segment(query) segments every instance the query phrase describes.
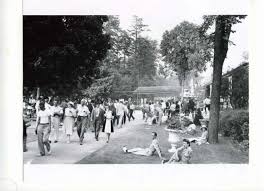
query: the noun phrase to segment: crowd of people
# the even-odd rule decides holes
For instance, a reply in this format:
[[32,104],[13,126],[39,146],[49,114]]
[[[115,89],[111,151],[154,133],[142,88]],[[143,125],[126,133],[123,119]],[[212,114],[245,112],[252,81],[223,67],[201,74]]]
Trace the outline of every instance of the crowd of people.
[[[32,95],[28,99],[24,98],[24,116],[26,116],[30,119],[36,118],[35,132],[38,138],[38,145],[40,153],[40,156],[44,156],[46,152],[44,146],[46,146],[47,154],[51,154],[51,145],[52,139],[56,144],[59,140],[59,129],[62,124],[64,132],[67,137],[67,143],[71,143],[71,137],[74,132],[75,127],[76,127],[80,145],[83,145],[83,141],[85,137],[85,133],[90,129],[94,133],[94,137],[97,142],[99,139],[99,134],[101,131],[105,133],[107,137],[107,144],[110,140],[110,136],[114,131],[114,127],[120,128],[129,121],[136,118],[133,115],[135,109],[135,105],[130,98],[126,101],[118,100],[96,101],[84,98],[74,102],[67,100],[61,100],[57,97],[53,98],[40,96],[38,100],[35,100]],[[26,117],[23,120],[24,126],[23,141],[24,139],[24,152],[27,152],[26,141],[27,134],[26,129],[31,120],[26,120]],[[51,129],[55,129],[52,132]]]
[[[100,132],[106,133],[106,143],[109,143],[111,134],[115,128],[121,128],[128,121],[135,120],[134,113],[136,106],[130,97],[127,101],[121,100],[94,101],[88,98],[83,98],[78,100],[72,101],[66,99],[62,100],[57,97],[48,97],[40,96],[36,101],[32,95],[27,98],[24,97],[24,115],[31,119],[36,119],[35,133],[36,133],[38,140],[39,156],[51,155],[51,142],[57,143],[59,141],[59,127],[63,127],[64,133],[67,137],[67,143],[71,144],[71,138],[76,129],[80,145],[82,145],[85,138],[85,133],[89,130],[93,132],[95,140],[98,141]],[[210,101],[208,97],[204,102],[204,108],[199,108],[191,98],[188,100],[184,99],[182,102],[173,100],[164,101],[160,100],[155,103],[151,101],[141,105],[143,120],[150,125],[156,124],[159,125],[171,118],[182,115],[188,118],[191,122],[184,132],[194,136],[197,127],[201,127],[202,136],[188,139],[183,139],[183,144],[168,160],[163,157],[157,138],[157,133],[152,131],[152,142],[148,148],[137,148],[127,149],[125,145],[122,150],[126,153],[132,153],[138,155],[150,156],[157,152],[163,164],[166,164],[178,162],[189,163],[192,154],[191,143],[195,143],[199,145],[207,143],[208,132],[206,125],[201,125],[200,120],[208,117],[210,108]],[[24,146],[24,152],[27,152],[26,141],[27,134],[26,130],[29,124],[25,117],[23,121],[24,130],[23,134]]]
[[163,101],[165,100],[160,100],[155,103],[153,101],[149,101],[142,105],[141,108],[142,108],[143,120],[144,120],[150,124],[148,125],[156,124],[160,124],[170,118],[181,113],[188,117],[191,121],[193,121],[196,126],[201,126],[201,125],[199,120],[203,118],[208,118],[209,120],[210,100],[208,96],[204,101],[204,107],[199,107],[192,98],[184,98],[182,102],[180,101],[171,100]]

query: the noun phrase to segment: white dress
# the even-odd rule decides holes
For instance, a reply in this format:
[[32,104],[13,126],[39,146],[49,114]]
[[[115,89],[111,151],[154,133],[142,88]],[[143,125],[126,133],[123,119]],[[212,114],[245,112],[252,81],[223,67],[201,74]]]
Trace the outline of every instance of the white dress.
[[76,115],[75,112],[76,112],[74,108],[66,108],[65,111],[64,126],[65,131],[66,135],[72,135],[75,122],[74,116]]
[[107,111],[105,115],[106,119],[104,132],[107,133],[111,133],[111,127],[112,115],[112,111],[108,110],[110,111]]

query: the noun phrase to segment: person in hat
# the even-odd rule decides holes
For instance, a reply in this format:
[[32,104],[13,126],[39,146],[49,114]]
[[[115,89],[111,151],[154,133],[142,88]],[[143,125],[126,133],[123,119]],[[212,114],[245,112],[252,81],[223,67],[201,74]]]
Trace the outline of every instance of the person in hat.
[[82,98],[81,103],[77,109],[77,131],[80,141],[80,145],[82,145],[83,144],[84,134],[87,127],[88,120],[90,120],[90,112],[87,106],[86,105],[86,100],[83,99]]
[[73,132],[74,124],[75,124],[76,110],[74,108],[74,103],[70,101],[69,103],[68,101],[68,106],[69,107],[65,108],[64,117],[64,123],[63,123],[66,135],[67,135],[68,139],[67,143],[70,143],[70,138]]
[[108,105],[106,105],[105,108],[105,112],[104,117],[105,115],[105,120],[102,132],[105,132],[107,135],[107,141],[105,142],[109,143],[110,138],[110,134],[114,132],[114,130],[112,120],[113,118],[112,111],[110,110]]
[[38,145],[40,153],[40,156],[44,156],[45,155],[45,151],[44,144],[46,147],[48,155],[49,154],[51,154],[51,147],[48,139],[51,131],[51,115],[49,110],[45,108],[45,106],[43,102],[42,101],[39,105],[39,109],[40,109],[37,114],[36,125],[35,132],[38,136]]
[[204,125],[202,125],[201,130],[202,130],[202,134],[201,137],[195,138],[190,138],[189,141],[198,144],[196,145],[206,144],[210,144],[207,142],[208,138],[208,131],[206,126]]
[[186,139],[183,139],[183,145],[177,149],[176,150],[174,154],[173,154],[169,160],[164,160],[163,159],[162,164],[172,164],[179,163],[188,164],[190,163],[191,155],[192,157],[192,152],[193,152],[190,145],[190,141]]

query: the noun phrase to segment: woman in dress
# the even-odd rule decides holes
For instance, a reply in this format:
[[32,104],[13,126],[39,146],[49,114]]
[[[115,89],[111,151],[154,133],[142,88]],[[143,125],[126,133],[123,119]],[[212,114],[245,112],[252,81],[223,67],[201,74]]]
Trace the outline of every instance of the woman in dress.
[[107,143],[108,143],[110,138],[110,134],[114,132],[112,121],[113,115],[112,116],[112,112],[113,111],[109,110],[109,106],[106,106],[105,109],[106,109],[105,114],[105,120],[102,132],[105,132],[107,135]]
[[68,138],[67,144],[68,143],[70,143],[70,136],[72,135],[75,122],[76,112],[76,110],[74,108],[74,104],[73,102],[69,102],[67,108],[65,108],[64,119],[64,126],[65,132]]

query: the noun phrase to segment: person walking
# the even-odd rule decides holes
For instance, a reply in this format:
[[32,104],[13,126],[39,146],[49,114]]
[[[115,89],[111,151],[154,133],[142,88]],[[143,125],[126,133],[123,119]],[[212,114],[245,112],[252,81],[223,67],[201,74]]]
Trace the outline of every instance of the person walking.
[[105,115],[105,112],[102,105],[101,106],[98,104],[96,104],[96,109],[95,107],[94,112],[93,114],[95,118],[95,124],[94,122],[95,129],[94,127],[95,131],[95,138],[97,142],[99,138],[100,129],[101,130],[104,124],[105,118],[104,113]]
[[133,115],[135,108],[135,106],[133,102],[132,101],[129,105],[129,121],[130,121],[132,117],[134,121],[135,119],[135,117]]
[[47,152],[50,156],[51,152],[51,147],[48,139],[51,131],[51,117],[50,110],[48,110],[45,106],[43,102],[42,101],[39,105],[39,109],[40,109],[37,114],[36,125],[35,132],[38,136],[38,144],[40,155],[40,156],[44,156],[45,154],[45,150],[44,145],[46,146]]
[[158,113],[158,120],[157,124],[161,125],[162,123],[162,116],[165,114],[163,113],[164,109],[162,108],[162,104],[160,103],[158,103],[156,107],[156,109]]
[[116,119],[116,109],[113,102],[111,100],[109,103],[109,108],[112,112],[113,118],[112,122],[114,126]]
[[104,107],[106,108],[105,115],[104,113],[105,119],[105,120],[102,132],[105,132],[107,135],[107,139],[106,143],[109,143],[110,138],[110,134],[114,132],[113,123],[112,125],[112,121],[113,115],[112,117],[112,112],[113,111],[109,110],[109,106]]
[[210,105],[211,101],[208,95],[204,100],[205,110],[206,114],[209,110],[210,112]]
[[94,130],[92,126],[92,122],[91,118],[92,110],[94,109],[92,101],[89,97],[87,101],[87,106],[89,110],[88,118],[87,123],[87,128],[91,128],[92,133],[93,131]]
[[84,134],[86,130],[87,126],[88,120],[90,120],[90,112],[88,108],[85,104],[86,103],[84,99],[83,100],[82,98],[81,103],[77,109],[77,133],[79,137],[80,141],[80,145],[82,145],[83,144]]
[[27,126],[28,128],[31,124],[30,123],[30,119],[29,121],[24,118],[26,117],[23,117],[23,152],[27,152],[28,151],[27,146]]
[[51,133],[50,140],[53,135],[55,140],[54,143],[57,143],[58,142],[59,134],[59,130],[61,117],[63,113],[63,109],[58,105],[58,101],[56,98],[53,102],[53,106],[51,106],[51,109],[50,107],[52,117],[51,120],[53,129],[54,129],[53,133]]
[[165,101],[161,100],[161,107],[163,111],[163,112],[165,116],[166,109],[166,105]]
[[117,120],[117,124],[118,128],[121,128],[122,126],[124,112],[124,108],[122,103],[120,100],[116,105],[116,110]]
[[67,108],[65,108],[64,117],[64,121],[63,126],[64,124],[65,134],[67,135],[68,139],[67,143],[70,143],[70,138],[73,132],[74,124],[75,124],[76,110],[74,108],[74,104],[73,102],[69,102]]
[[123,117],[122,124],[125,124],[126,123],[126,119],[128,115],[128,108],[127,103],[124,103],[123,106],[124,114],[123,112]]

